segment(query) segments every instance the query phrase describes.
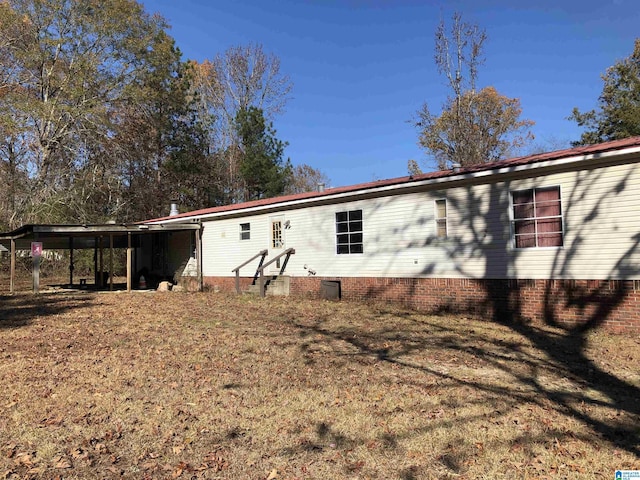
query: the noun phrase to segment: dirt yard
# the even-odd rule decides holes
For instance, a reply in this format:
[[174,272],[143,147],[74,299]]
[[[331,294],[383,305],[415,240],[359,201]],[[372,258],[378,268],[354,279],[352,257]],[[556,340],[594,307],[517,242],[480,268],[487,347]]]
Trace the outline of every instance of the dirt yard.
[[0,478],[5,479],[371,479],[613,479],[615,469],[640,469],[640,339],[599,333],[580,334],[529,325],[501,325],[458,317],[424,315],[390,306],[205,294],[139,293],[57,293],[0,297]]

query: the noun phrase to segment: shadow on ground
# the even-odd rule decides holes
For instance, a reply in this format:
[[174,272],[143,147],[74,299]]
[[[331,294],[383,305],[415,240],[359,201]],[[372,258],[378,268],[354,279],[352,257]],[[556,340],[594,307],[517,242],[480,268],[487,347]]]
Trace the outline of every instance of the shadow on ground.
[[[486,330],[476,331],[460,317],[439,317],[452,322],[435,321],[431,324],[424,316],[382,307],[371,321],[372,328],[363,328],[356,322],[345,322],[340,325],[329,319],[319,319],[313,323],[293,321],[304,341],[300,346],[300,354],[307,365],[314,365],[314,354],[330,352],[336,362],[385,362],[404,372],[418,371],[442,382],[482,393],[480,403],[489,398],[499,398],[515,409],[529,405],[553,410],[561,415],[571,417],[585,425],[594,436],[635,455],[640,455],[640,388],[598,366],[587,356],[588,338],[584,332],[576,333],[558,328],[519,323],[503,325],[487,323],[488,329],[498,329],[505,334],[504,339],[486,337]],[[550,425],[544,437],[522,435],[522,443],[551,442],[574,434]],[[416,327],[404,332],[390,324],[397,315],[410,319],[415,315]],[[456,374],[456,367],[469,367],[469,371],[484,372],[488,370],[498,373],[505,381],[497,382],[480,374]],[[451,429],[461,422],[477,421],[477,418],[456,417],[451,423]],[[460,405],[470,400],[452,398],[450,402]],[[385,443],[391,445],[402,439],[396,436]],[[427,392],[433,385],[419,385]],[[505,412],[496,412],[497,419]],[[452,369],[440,367],[447,363]]]
[[38,295],[28,294],[20,294],[18,295],[0,295],[0,330],[17,328],[29,325],[34,319],[63,313],[71,309],[77,308],[90,299],[90,297],[85,295],[80,296],[68,294],[42,294]]

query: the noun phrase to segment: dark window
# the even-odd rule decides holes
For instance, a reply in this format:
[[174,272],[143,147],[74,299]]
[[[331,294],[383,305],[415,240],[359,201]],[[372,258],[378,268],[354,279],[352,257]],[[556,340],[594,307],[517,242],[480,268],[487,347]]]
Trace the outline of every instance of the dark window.
[[250,238],[250,224],[248,223],[242,223],[244,224],[240,224],[240,240],[249,240]]
[[558,247],[563,246],[563,229],[560,187],[550,187],[548,188],[537,188],[512,192],[514,244],[515,248]]
[[363,254],[363,221],[362,210],[354,210],[352,211],[336,213],[336,236],[337,254]]

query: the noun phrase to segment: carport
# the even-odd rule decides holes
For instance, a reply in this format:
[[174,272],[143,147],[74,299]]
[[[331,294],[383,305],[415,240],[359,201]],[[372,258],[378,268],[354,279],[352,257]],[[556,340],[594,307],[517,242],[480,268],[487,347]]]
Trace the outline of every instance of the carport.
[[[113,289],[113,248],[126,248],[126,291],[131,292],[134,266],[133,255],[135,248],[141,249],[144,244],[143,237],[160,233],[183,232],[195,232],[195,251],[198,287],[202,290],[202,243],[201,239],[202,227],[200,223],[174,223],[158,225],[142,224],[51,225],[41,224],[25,225],[11,232],[0,234],[0,245],[10,251],[10,294],[15,292],[16,251],[25,250],[39,253],[38,250],[69,250],[69,285],[74,286],[73,263],[73,251],[83,249],[93,249],[96,277],[101,282],[96,284],[102,287],[104,269],[103,254],[105,250],[109,252],[108,272],[110,279],[110,288]],[[34,291],[38,292],[39,282],[38,260],[33,262]]]

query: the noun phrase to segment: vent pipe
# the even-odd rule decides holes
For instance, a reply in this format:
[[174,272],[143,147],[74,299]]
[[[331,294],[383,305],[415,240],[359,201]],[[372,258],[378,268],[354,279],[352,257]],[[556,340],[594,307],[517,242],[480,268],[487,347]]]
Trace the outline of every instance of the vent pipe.
[[173,200],[170,207],[170,211],[169,216],[174,216],[179,214],[177,203],[174,201]]
[[459,163],[452,163],[452,168],[453,172],[459,172],[461,168],[461,164]]
[[323,183],[318,183],[317,186],[317,191],[320,192],[324,192],[325,188],[325,184]]

